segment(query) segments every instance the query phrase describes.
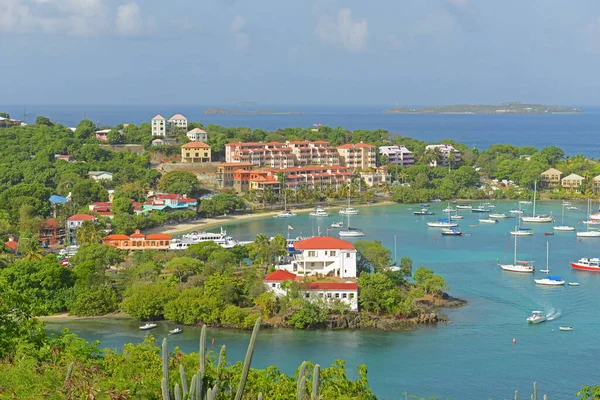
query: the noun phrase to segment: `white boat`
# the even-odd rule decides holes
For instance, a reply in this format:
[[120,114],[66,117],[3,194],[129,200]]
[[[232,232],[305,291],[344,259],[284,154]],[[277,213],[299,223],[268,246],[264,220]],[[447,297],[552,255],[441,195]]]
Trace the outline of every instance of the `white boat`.
[[448,207],[441,211],[445,213],[454,212],[457,210],[453,209],[450,206]]
[[537,324],[544,322],[548,319],[547,318],[542,312],[543,311],[532,311],[532,315],[526,319],[528,323]]
[[537,284],[551,286],[561,286],[565,284],[565,281],[561,277],[557,276],[549,276],[549,242],[547,242],[547,252],[546,265],[546,269],[540,271],[546,273],[546,277],[539,279],[534,279],[535,283]]
[[514,214],[523,214],[523,211],[519,209],[520,210],[510,210],[509,213]]
[[340,222],[335,222],[330,225],[331,228],[342,228],[344,224],[344,222],[342,221],[338,221]]
[[456,214],[454,215],[453,215],[449,218],[452,220],[457,220],[465,218],[461,215]]
[[512,264],[497,264],[505,271],[523,273],[533,273],[535,269],[533,265],[533,261],[517,261],[517,237],[520,235],[514,235],[515,239],[514,248],[514,258]]
[[483,203],[482,205],[484,208],[495,209],[496,206],[493,204],[489,202],[485,202],[487,203]]
[[529,205],[532,204],[532,201],[519,201],[519,204]]
[[[556,231],[563,231],[561,232],[570,231],[574,231],[576,227],[565,225],[564,222],[564,214],[565,206],[567,205],[567,202],[563,202],[562,204],[561,219],[561,225],[557,226],[552,227]],[[568,204],[572,204],[570,203],[568,203]]]
[[448,228],[457,227],[459,224],[456,222],[451,222],[453,221],[446,219],[448,218],[441,218],[437,221],[431,222],[427,222],[428,227],[439,228]]
[[[586,224],[586,229],[585,231],[577,232],[577,237],[594,238],[600,238],[600,231],[590,231],[589,229],[590,223]],[[588,200],[588,205],[587,209],[588,221],[585,222],[590,222],[590,206],[591,202],[589,198]]]
[[169,331],[169,335],[173,335],[178,334],[184,331],[182,329],[178,327],[178,328],[173,329]]
[[490,213],[489,216],[490,218],[499,219],[512,218],[512,216],[508,214],[502,213]]
[[354,215],[358,214],[359,211],[357,209],[350,207],[345,207],[339,211],[339,214],[344,215],[351,214],[349,215]]
[[514,230],[510,231],[510,234],[514,236],[532,236],[533,234],[533,230],[526,228],[522,228],[518,227]]
[[463,233],[457,228],[444,228],[446,229],[441,229],[441,234],[445,236],[462,236]]
[[471,212],[476,213],[489,213],[490,211],[490,209],[488,208],[482,207],[484,206],[479,206],[479,207],[471,209]]
[[562,331],[573,331],[574,329],[575,328],[568,326],[570,327],[561,327],[563,326],[559,327],[559,330]]
[[495,224],[499,222],[498,220],[494,219],[479,219],[480,224],[481,223],[490,224]]
[[472,209],[472,205],[468,204],[459,204],[455,206],[457,207],[455,208],[460,209]]
[[537,182],[535,182],[534,185],[534,191],[533,210],[532,215],[531,217],[521,216],[521,218],[523,222],[534,223],[549,223],[553,221],[553,219],[552,215],[536,215],[536,206],[537,186]]
[[296,214],[287,209],[287,190],[285,190],[284,193],[284,210],[277,213],[276,217],[279,218],[287,218],[296,216]]
[[170,250],[185,250],[191,245],[208,241],[212,241],[224,248],[229,249],[237,245],[243,245],[251,243],[251,241],[239,241],[228,235],[225,229],[221,228],[220,232],[216,233],[201,231],[182,235],[182,239],[173,239],[169,247]]
[[567,210],[578,210],[578,207],[574,206],[569,206],[565,208],[567,208]]
[[324,209],[320,207],[316,207],[314,211],[310,213],[309,212],[309,216],[321,217],[325,217],[329,216],[328,212],[324,210]]
[[577,282],[569,282],[568,285],[571,286],[578,286],[581,285]]
[[157,324],[151,323],[146,323],[146,324],[139,327],[140,330],[149,330],[157,327]]
[[340,237],[361,237],[365,236],[365,234],[363,230],[357,228],[351,227],[350,222],[350,218],[351,214],[346,214],[347,216],[347,228],[343,230],[340,230],[338,234],[339,234]]
[[563,201],[562,205],[566,206],[570,206],[573,204],[569,201]]

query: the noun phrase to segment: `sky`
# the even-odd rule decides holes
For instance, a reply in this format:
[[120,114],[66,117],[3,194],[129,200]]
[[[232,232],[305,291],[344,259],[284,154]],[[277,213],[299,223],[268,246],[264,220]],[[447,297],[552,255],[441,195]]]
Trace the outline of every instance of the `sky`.
[[0,0],[0,104],[179,104],[224,105],[249,100],[263,105],[292,104],[313,105],[435,105],[461,103],[496,103],[516,100],[562,105],[600,105],[600,0],[589,0],[163,0]]

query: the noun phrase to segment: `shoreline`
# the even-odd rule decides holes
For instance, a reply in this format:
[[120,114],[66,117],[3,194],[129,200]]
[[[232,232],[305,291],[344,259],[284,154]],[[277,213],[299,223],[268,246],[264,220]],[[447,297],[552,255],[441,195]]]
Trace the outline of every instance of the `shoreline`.
[[[183,223],[172,225],[167,228],[165,225],[158,227],[151,228],[146,231],[147,234],[156,233],[160,233],[173,236],[190,232],[196,230],[202,230],[216,226],[222,225],[226,225],[238,222],[264,218],[273,217],[282,210],[274,210],[272,211],[248,214],[234,214],[209,218],[204,218],[198,221]],[[353,205],[353,207],[358,208],[370,207],[387,205],[400,204],[389,200],[375,202],[371,204]],[[294,213],[301,214],[312,212],[314,207],[311,208],[291,209]],[[344,206],[324,206],[323,208],[327,210],[341,209]]]

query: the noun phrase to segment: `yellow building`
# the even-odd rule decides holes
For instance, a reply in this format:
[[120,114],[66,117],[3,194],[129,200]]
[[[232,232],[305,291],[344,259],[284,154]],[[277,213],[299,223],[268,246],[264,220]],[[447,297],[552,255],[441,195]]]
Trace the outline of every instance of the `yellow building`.
[[211,162],[211,147],[203,142],[189,142],[181,147],[181,162],[186,163],[206,163]]
[[562,179],[561,184],[563,188],[568,190],[572,192],[574,191],[578,191],[579,187],[583,186],[585,179],[585,178],[579,175],[573,173]]
[[541,186],[548,188],[553,188],[561,184],[561,180],[562,172],[553,168],[551,168],[541,174]]

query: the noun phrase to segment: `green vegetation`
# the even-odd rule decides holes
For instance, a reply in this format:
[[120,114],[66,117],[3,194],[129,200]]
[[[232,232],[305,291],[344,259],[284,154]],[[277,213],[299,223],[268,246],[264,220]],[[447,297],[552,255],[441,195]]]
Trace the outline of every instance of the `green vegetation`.
[[509,102],[497,105],[462,104],[433,107],[412,108],[404,107],[396,107],[384,110],[383,113],[402,114],[453,114],[457,113],[480,114],[535,114],[568,113],[583,113],[582,109],[556,106],[552,106],[537,104],[530,104],[518,102]]

